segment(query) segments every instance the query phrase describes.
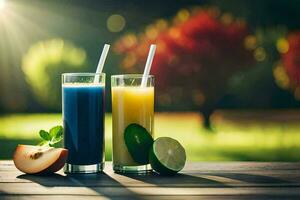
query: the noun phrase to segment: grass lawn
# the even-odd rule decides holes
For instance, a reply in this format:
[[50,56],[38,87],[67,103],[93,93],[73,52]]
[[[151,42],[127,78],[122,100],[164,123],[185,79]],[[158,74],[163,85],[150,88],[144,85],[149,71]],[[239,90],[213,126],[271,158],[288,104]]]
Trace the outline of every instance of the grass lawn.
[[[216,113],[212,117],[213,126],[216,132],[207,132],[202,126],[202,120],[201,116],[195,113],[157,113],[155,117],[155,137],[168,136],[175,138],[181,142],[186,150],[188,160],[193,161],[292,161],[300,161],[300,112],[281,111],[271,112],[230,112],[225,111]],[[21,143],[26,144],[35,144],[39,143],[38,132],[41,129],[48,129],[53,126],[61,123],[61,114],[14,114],[8,115],[0,116],[0,159],[11,159],[13,151],[17,144]],[[111,139],[112,135],[111,122],[111,114],[106,114],[106,125],[106,160],[111,160]]]

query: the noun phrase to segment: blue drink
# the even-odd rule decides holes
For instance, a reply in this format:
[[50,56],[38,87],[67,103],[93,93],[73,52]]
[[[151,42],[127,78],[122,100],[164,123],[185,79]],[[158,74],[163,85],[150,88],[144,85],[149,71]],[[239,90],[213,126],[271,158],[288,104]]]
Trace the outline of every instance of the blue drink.
[[105,97],[105,89],[103,85],[90,83],[67,83],[62,85],[63,105],[63,113],[64,135],[64,145],[68,150],[69,152],[65,171],[69,173],[82,173],[97,172],[102,170],[104,161],[104,119],[105,109],[104,105]]

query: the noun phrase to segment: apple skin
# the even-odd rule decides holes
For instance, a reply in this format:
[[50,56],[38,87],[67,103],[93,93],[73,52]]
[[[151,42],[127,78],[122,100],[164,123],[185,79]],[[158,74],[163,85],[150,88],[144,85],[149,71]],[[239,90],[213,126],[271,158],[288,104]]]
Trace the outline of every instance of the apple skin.
[[68,150],[63,148],[58,148],[38,146],[26,145],[19,144],[16,149],[13,156],[13,160],[16,168],[25,173],[30,174],[47,174],[56,172],[61,169],[64,165],[67,159],[68,155]]

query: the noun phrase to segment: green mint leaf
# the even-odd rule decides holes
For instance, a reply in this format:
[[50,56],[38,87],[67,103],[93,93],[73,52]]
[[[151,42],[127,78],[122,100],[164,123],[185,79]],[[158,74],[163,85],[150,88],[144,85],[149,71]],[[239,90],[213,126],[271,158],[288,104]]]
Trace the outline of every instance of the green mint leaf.
[[56,126],[52,128],[51,128],[49,132],[48,132],[44,130],[40,130],[39,135],[44,140],[37,145],[41,146],[46,146],[55,147],[60,145],[62,144],[58,144],[63,138],[63,127],[61,126]]
[[51,147],[54,147],[54,144],[51,143],[47,144]]
[[52,138],[58,138],[62,137],[63,133],[63,127],[61,126],[56,126],[52,128],[51,128],[49,132],[52,140],[54,139]]
[[55,144],[60,142],[63,138],[63,127],[61,126],[56,126],[52,128],[51,127],[50,132],[49,130],[51,136],[52,136],[51,140],[49,144],[50,146],[54,146]]
[[51,141],[50,140],[50,144],[54,144],[59,142],[64,138],[62,137],[64,136],[60,135],[56,137],[53,137]]
[[51,136],[48,132],[44,130],[40,130],[39,133],[40,137],[44,140],[47,141],[49,141],[53,138]]

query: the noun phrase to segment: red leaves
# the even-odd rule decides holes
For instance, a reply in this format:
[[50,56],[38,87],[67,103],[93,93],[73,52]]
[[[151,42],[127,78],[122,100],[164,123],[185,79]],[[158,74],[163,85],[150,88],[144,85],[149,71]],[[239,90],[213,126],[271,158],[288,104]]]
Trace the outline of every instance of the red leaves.
[[288,75],[293,84],[299,86],[300,84],[300,32],[296,32],[291,34],[290,34],[287,39],[289,46],[288,50],[286,53],[282,54],[282,61]]
[[225,23],[212,8],[204,10],[199,10],[189,14],[189,18],[180,23],[174,23],[162,30],[156,27],[155,23],[149,26],[158,35],[154,37],[147,37],[147,27],[145,32],[139,35],[135,44],[130,46],[126,47],[126,35],[114,44],[117,52],[125,54],[125,59],[130,55],[134,54],[137,58],[136,62],[129,67],[124,67],[130,72],[134,71],[137,73],[142,72],[142,68],[145,63],[149,47],[151,43],[157,43],[157,51],[154,60],[151,72],[156,76],[158,92],[167,91],[173,87],[179,87],[184,88],[186,93],[191,93],[195,90],[201,90],[204,95],[210,97],[219,92],[223,92],[227,78],[232,75],[235,71],[242,69],[252,63],[252,54],[244,48],[244,39],[248,33],[247,27],[245,23],[241,21],[235,20],[231,17]]

